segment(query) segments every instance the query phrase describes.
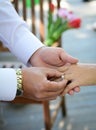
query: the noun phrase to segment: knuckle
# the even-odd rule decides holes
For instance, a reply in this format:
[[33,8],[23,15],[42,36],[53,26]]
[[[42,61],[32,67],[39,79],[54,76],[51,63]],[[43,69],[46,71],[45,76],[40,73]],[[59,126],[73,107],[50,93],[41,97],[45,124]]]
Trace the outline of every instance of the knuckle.
[[45,85],[46,88],[47,86],[47,88],[51,86],[51,82],[47,82]]

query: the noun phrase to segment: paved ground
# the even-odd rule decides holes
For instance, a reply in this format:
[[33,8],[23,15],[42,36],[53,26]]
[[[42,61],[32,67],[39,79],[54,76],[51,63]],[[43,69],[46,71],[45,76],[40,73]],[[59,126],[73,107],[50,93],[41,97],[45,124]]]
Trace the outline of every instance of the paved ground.
[[[96,20],[96,1],[92,1],[87,3],[85,3],[80,0],[68,0],[70,8],[72,8],[77,15],[81,17],[82,21],[82,25],[80,29],[76,30],[70,30],[63,34],[62,41],[62,47],[70,54],[78,58],[80,62],[87,63],[96,63],[96,32],[95,32],[91,29],[92,25]],[[53,130],[96,130],[96,87],[94,86],[95,87],[89,86],[91,87],[82,87],[80,93],[73,96],[70,96],[66,95],[66,96],[67,118],[63,119],[60,112],[59,113],[57,117],[56,121],[53,127]],[[2,118],[5,124],[0,126],[0,130],[43,130],[44,126],[43,119],[43,115],[42,106],[32,105],[11,105],[3,103],[0,103],[0,110],[1,116],[0,114],[1,123],[2,125]]]

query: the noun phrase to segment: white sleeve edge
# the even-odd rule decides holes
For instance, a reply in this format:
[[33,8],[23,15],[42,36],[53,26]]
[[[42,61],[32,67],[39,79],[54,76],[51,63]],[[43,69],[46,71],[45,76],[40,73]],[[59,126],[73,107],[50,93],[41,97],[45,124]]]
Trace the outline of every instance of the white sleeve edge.
[[10,68],[0,68],[0,100],[3,101],[10,101],[14,99],[16,95],[17,87],[17,79],[15,70]]

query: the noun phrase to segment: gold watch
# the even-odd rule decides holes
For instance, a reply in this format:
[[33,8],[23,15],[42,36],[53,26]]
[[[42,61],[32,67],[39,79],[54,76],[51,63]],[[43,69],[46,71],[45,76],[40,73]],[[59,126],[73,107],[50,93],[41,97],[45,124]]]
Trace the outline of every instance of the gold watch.
[[16,71],[17,79],[17,91],[16,96],[22,96],[23,94],[22,79],[22,73],[21,69],[17,69]]

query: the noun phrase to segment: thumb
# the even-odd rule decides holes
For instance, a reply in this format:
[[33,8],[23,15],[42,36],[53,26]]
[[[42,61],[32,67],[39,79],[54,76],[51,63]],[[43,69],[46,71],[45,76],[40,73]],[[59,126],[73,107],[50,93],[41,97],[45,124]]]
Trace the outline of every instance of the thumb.
[[46,72],[47,77],[52,78],[53,78],[56,77],[54,78],[59,77],[57,78],[61,77],[62,74],[63,73],[55,69],[47,69],[47,74]]
[[62,53],[61,56],[62,61],[66,62],[67,63],[73,63],[74,64],[78,62],[78,59],[74,57],[73,57],[70,55],[66,53]]

